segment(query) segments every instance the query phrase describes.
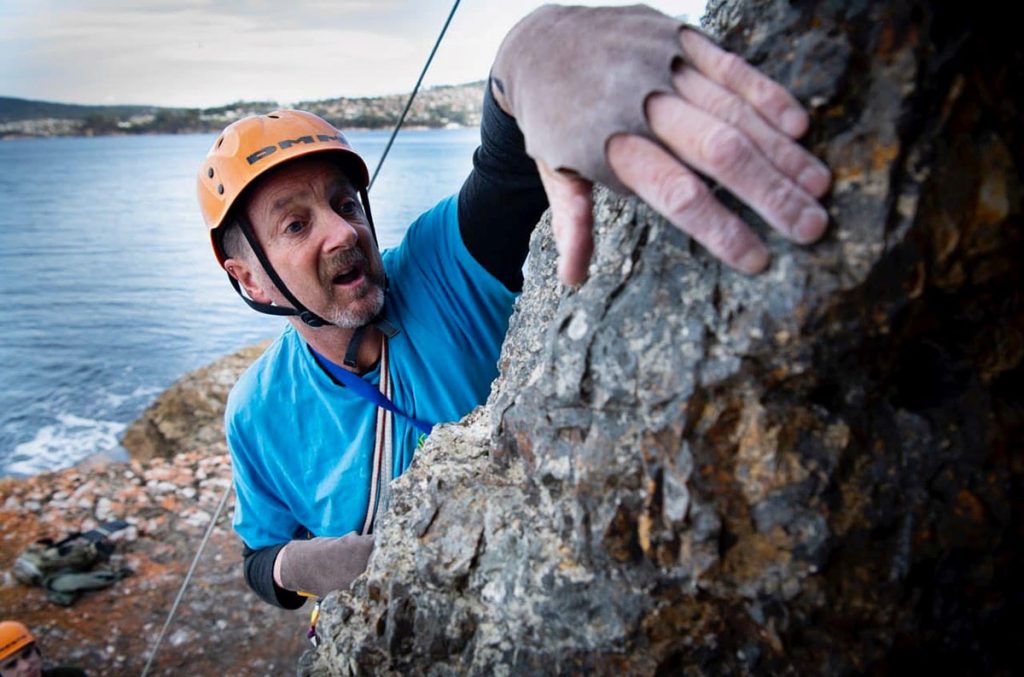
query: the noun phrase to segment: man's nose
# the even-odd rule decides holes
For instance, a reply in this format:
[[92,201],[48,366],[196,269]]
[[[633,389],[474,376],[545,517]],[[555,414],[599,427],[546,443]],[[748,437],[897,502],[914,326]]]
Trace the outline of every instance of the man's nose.
[[328,250],[339,249],[350,249],[358,244],[359,232],[354,225],[332,209],[328,209],[325,218],[326,227],[325,240],[325,246]]

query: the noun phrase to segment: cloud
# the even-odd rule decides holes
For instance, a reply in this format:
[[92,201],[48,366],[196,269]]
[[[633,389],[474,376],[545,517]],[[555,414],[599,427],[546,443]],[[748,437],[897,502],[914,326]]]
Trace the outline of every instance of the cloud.
[[[282,103],[334,97],[404,92],[410,89],[450,8],[449,0],[314,0],[287,4],[269,1],[157,0],[129,3],[101,0],[73,4],[48,0],[3,0],[0,20],[0,95],[89,103],[146,103],[163,105],[212,106],[240,99],[273,99]],[[484,78],[500,40],[510,27],[541,0],[491,0],[485,3],[463,2],[432,68],[427,83],[455,83]],[[678,12],[679,2],[662,2],[662,9]]]

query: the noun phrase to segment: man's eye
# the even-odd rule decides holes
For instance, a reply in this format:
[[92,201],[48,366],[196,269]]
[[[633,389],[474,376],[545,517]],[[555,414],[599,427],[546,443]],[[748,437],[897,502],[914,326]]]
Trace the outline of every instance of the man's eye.
[[339,213],[346,215],[353,215],[359,213],[359,204],[355,200],[349,199],[341,202],[339,206]]
[[303,222],[299,221],[294,221],[290,223],[285,227],[285,233],[295,234],[301,232],[304,226]]

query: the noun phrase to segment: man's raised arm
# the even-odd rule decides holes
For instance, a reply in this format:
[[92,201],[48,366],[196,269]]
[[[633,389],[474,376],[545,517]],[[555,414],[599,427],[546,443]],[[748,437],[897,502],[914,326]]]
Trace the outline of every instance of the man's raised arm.
[[548,203],[535,161],[526,154],[523,136],[515,120],[498,107],[489,82],[484,97],[481,126],[481,144],[475,152],[473,160],[474,168],[459,192],[459,226],[462,239],[473,258],[511,291],[519,291],[523,287],[522,269],[528,250],[530,234],[546,208]]

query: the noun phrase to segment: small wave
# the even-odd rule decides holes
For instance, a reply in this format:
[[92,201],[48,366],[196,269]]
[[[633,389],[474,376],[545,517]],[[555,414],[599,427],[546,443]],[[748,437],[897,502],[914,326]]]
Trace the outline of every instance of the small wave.
[[151,386],[138,386],[132,392],[127,394],[109,391],[102,393],[101,401],[105,409],[110,410],[115,410],[120,408],[127,403],[130,404],[137,404],[140,409],[147,404],[157,395],[162,392],[162,388]]
[[43,427],[38,430],[34,439],[17,445],[1,472],[6,474],[27,475],[68,467],[84,459],[97,454],[113,458],[123,459],[128,457],[118,441],[118,437],[127,427],[123,423],[86,418],[69,414],[62,414],[57,417],[57,422]]
[[129,397],[134,398],[148,398],[161,393],[166,389],[161,387],[151,386],[138,386],[132,392]]

